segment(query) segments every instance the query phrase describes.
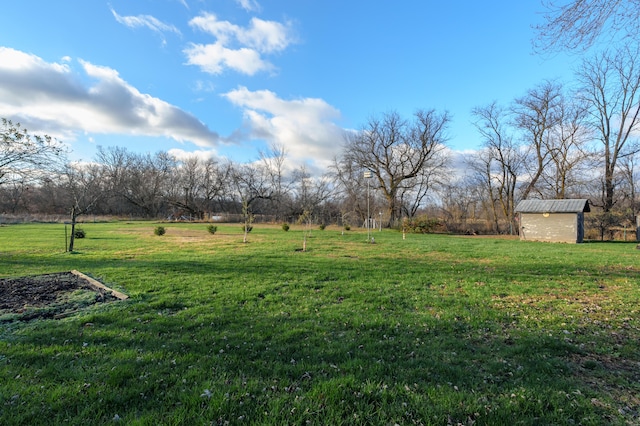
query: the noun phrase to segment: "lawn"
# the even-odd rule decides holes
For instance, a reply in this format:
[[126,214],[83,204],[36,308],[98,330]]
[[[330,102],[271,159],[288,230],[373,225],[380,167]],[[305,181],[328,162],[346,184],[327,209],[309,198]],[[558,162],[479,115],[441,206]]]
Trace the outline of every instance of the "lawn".
[[307,239],[307,251],[302,253],[303,231],[300,225],[285,233],[279,226],[256,225],[244,245],[241,225],[219,224],[216,235],[208,233],[206,224],[165,224],[166,235],[153,235],[157,223],[146,222],[83,224],[87,237],[76,241],[76,252],[65,253],[64,224],[13,225],[0,227],[0,278],[78,270],[131,297],[124,301],[93,305],[61,319],[0,322],[0,424],[145,425],[325,424],[438,425],[561,425],[640,424],[640,252],[634,243],[588,243],[577,245],[522,242],[515,239],[432,235],[406,235],[390,230],[374,231],[375,244],[367,244],[365,230],[314,229]]

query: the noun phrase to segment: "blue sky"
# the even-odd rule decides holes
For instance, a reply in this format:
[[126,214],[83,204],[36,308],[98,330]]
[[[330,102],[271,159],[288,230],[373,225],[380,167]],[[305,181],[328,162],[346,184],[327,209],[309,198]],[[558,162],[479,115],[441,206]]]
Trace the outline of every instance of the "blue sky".
[[543,8],[539,1],[403,0],[394,1],[278,0],[23,0],[4,3],[0,17],[0,116],[19,122],[32,133],[53,135],[70,146],[73,159],[92,160],[98,146],[123,146],[135,152],[169,151],[179,156],[194,153],[203,157],[223,157],[242,162],[255,160],[272,142],[284,146],[292,164],[322,171],[340,150],[344,130],[361,128],[370,116],[393,110],[408,118],[418,108],[450,112],[449,145],[455,152],[480,148],[480,142],[471,121],[470,109],[496,101],[506,104],[547,79],[569,81],[576,58],[560,55],[544,58],[533,54],[531,44],[534,33],[531,26],[541,21]]

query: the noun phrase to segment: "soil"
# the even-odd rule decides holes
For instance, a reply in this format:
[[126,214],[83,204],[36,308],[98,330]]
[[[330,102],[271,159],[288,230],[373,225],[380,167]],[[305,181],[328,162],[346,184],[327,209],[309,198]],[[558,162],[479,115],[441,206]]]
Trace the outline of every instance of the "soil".
[[0,279],[0,322],[19,320],[24,321],[40,318],[62,318],[76,312],[81,309],[94,304],[120,300],[105,288],[100,288],[80,274],[72,272],[62,272],[49,274],[8,279]]

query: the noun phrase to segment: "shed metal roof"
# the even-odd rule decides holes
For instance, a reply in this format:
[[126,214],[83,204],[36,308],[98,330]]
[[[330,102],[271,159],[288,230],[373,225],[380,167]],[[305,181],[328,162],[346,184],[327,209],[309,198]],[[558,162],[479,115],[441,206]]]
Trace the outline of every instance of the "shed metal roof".
[[554,200],[521,200],[516,207],[515,212],[532,213],[571,213],[590,212],[590,207],[587,199],[559,199]]

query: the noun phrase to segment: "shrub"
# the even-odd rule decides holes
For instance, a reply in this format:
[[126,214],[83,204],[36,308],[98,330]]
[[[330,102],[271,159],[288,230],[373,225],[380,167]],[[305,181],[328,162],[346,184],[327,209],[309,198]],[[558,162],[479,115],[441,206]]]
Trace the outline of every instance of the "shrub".
[[351,229],[350,226],[351,225],[345,224],[343,228],[345,229],[343,230],[349,231]]
[[208,232],[213,235],[214,234],[217,232],[217,226],[213,225],[209,225],[207,228]]
[[154,234],[158,236],[161,236],[165,234],[166,232],[165,228],[162,226],[157,226],[154,230]]
[[77,239],[81,239],[86,237],[86,234],[84,230],[79,228],[76,228],[74,231],[74,237]]
[[408,232],[421,234],[437,232],[444,232],[445,230],[444,224],[437,218],[430,218],[426,216],[421,216],[405,220],[404,227]]
[[290,228],[290,227],[288,223],[284,223],[282,224],[282,228],[284,231],[288,231]]
[[326,227],[326,225],[324,224],[320,224],[319,227],[320,230],[324,230]]

